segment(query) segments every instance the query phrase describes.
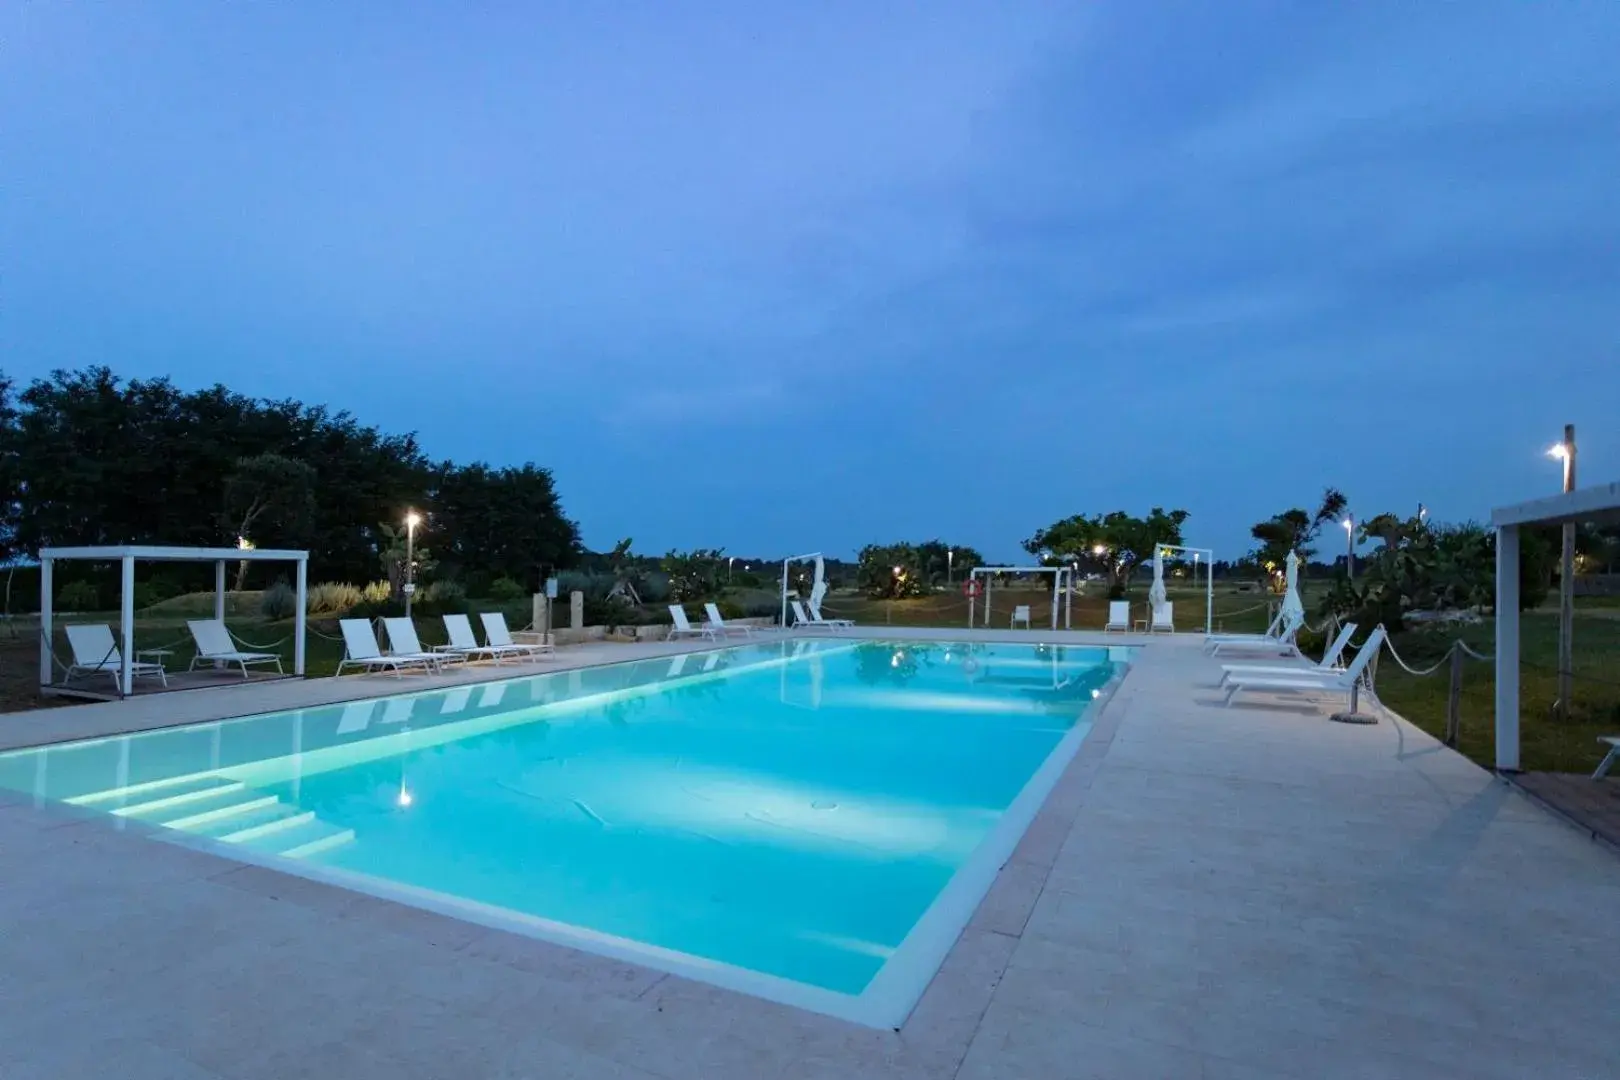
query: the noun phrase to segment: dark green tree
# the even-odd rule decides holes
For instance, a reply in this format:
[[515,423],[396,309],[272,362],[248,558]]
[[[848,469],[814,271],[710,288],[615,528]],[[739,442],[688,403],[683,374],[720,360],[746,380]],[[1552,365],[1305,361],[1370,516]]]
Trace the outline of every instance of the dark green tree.
[[1074,515],[1039,530],[1022,544],[1024,549],[1049,565],[1087,558],[1107,573],[1115,589],[1122,589],[1135,566],[1152,557],[1156,544],[1183,544],[1182,526],[1189,515],[1185,510],[1166,511],[1154,506],[1145,517],[1136,517],[1119,510],[1102,515]]
[[660,568],[668,578],[671,599],[679,603],[710,600],[718,597],[722,591],[725,561],[723,549],[695,549],[689,552],[670,551],[661,559]]
[[922,549],[910,543],[895,543],[886,545],[868,545],[859,552],[856,573],[857,586],[869,597],[881,599],[898,599],[923,595],[931,590],[930,574]]
[[1314,514],[1298,507],[1289,509],[1253,526],[1250,533],[1258,544],[1252,552],[1253,562],[1275,582],[1275,572],[1282,568],[1290,551],[1296,552],[1307,563],[1316,550],[1312,545],[1324,524],[1339,519],[1346,509],[1347,501],[1342,493],[1331,487],[1325,490],[1321,501]]
[[[227,536],[251,543],[254,547],[301,548],[306,544],[313,524],[315,505],[315,472],[309,465],[274,453],[265,453],[239,459],[225,483],[223,522]],[[243,589],[250,563],[239,563],[236,588]]]

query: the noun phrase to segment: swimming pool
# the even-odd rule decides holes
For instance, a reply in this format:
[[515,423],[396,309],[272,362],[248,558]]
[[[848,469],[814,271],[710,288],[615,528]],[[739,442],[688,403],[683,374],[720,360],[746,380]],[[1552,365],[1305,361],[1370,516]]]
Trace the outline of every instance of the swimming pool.
[[175,839],[225,846],[232,855],[876,1026],[898,1026],[910,1010],[1088,729],[1087,710],[1129,661],[1128,649],[823,639],[752,645],[16,751],[0,755],[0,786],[162,827]]

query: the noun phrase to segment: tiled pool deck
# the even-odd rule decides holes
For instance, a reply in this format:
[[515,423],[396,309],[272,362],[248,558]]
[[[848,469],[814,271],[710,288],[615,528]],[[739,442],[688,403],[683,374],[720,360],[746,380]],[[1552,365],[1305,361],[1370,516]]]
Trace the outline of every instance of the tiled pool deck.
[[[1409,725],[1343,726],[1300,704],[1221,709],[1210,687],[1219,672],[1190,635],[1146,648],[908,1022],[899,1032],[874,1031],[112,829],[108,822],[0,802],[0,1078],[154,1078],[705,1078],[1058,1078],[1609,1077],[1620,1075],[1620,1046],[1613,1037],[1620,935],[1620,858]],[[268,685],[231,691],[208,691],[0,717],[0,746],[14,746],[397,691],[394,681],[371,678]],[[565,650],[556,667],[668,653],[668,646],[596,646]],[[888,636],[963,636],[886,629]]]

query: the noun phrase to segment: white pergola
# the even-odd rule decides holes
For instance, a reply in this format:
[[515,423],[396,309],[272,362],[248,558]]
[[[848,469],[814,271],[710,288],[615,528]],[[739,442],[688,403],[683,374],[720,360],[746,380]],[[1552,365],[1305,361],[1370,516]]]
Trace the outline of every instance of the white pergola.
[[[1214,554],[1213,549],[1169,544],[1157,544],[1156,549],[1160,552],[1177,552],[1204,557],[1206,569],[1206,613],[1205,634],[1209,635],[1215,632],[1213,618],[1213,576]],[[1194,586],[1196,586],[1197,558],[1194,559]]]
[[1520,529],[1527,527],[1562,525],[1568,523],[1620,523],[1620,482],[1565,493],[1494,510],[1490,520],[1496,532],[1496,646],[1495,718],[1496,768],[1501,771],[1518,771],[1520,767],[1520,615],[1519,611]]
[[224,620],[227,564],[243,561],[295,562],[296,566],[296,620],[294,642],[294,674],[301,677],[305,672],[308,551],[241,548],[210,548],[124,545],[80,547],[46,548],[40,550],[41,626],[40,688],[52,686],[54,673],[52,620],[53,568],[56,561],[70,560],[117,563],[121,565],[119,646],[122,669],[119,673],[119,692],[126,697],[133,693],[134,631],[134,566],[137,561],[215,562],[215,619]]
[[[1069,600],[1064,606],[1064,629],[1072,627],[1072,570],[1068,565],[1044,566],[1007,566],[975,567],[969,572],[968,582],[975,583],[983,575],[983,627],[990,628],[992,583],[997,574],[1030,573],[1053,573],[1053,595],[1051,617],[1051,629],[1057,629],[1060,596]],[[968,627],[972,628],[975,624],[976,596],[969,590]]]

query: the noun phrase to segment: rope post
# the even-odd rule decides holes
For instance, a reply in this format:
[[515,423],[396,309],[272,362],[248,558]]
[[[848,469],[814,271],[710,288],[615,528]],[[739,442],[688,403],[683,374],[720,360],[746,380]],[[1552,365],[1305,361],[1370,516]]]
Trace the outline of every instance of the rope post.
[[1447,716],[1444,743],[1449,747],[1455,748],[1458,741],[1460,726],[1460,707],[1465,655],[1462,649],[1455,646],[1450,650],[1450,682],[1447,706]]
[[1365,679],[1370,682],[1375,679],[1378,656],[1374,654],[1362,674],[1350,686],[1348,711],[1330,714],[1330,719],[1336,722],[1363,725],[1373,725],[1378,723],[1377,715],[1359,713],[1359,696],[1362,683]]

